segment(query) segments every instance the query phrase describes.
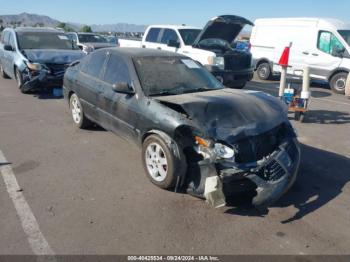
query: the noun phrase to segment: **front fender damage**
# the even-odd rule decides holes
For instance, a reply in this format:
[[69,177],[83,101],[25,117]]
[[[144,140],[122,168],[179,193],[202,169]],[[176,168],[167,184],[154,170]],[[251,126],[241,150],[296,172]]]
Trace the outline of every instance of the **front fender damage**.
[[188,193],[197,197],[205,198],[210,205],[214,207],[220,207],[226,204],[226,198],[229,194],[231,188],[227,182],[239,176],[251,180],[256,186],[256,195],[252,200],[252,205],[256,208],[261,210],[265,209],[279,199],[295,182],[300,162],[300,150],[297,140],[293,139],[289,143],[282,145],[267,159],[254,164],[250,163],[245,165],[231,163],[231,166],[227,166],[219,170],[218,163],[207,161],[202,161],[195,165],[190,166],[188,178]]
[[46,82],[48,73],[48,71],[44,70],[42,70],[38,72],[35,75],[30,72],[27,68],[22,72],[23,82],[21,89],[26,92],[29,91],[30,91],[39,87],[41,83]]

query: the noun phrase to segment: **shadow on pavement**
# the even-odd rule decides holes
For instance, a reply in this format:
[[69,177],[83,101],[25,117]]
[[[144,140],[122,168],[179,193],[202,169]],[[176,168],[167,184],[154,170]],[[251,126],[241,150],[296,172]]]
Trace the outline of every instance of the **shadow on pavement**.
[[63,96],[56,96],[54,95],[52,90],[42,90],[38,91],[30,93],[28,94],[31,94],[35,97],[39,99],[48,100],[54,100],[63,99]]
[[350,114],[347,112],[332,111],[324,110],[308,110],[306,114],[303,122],[306,123],[328,124],[345,124],[350,123]]
[[[343,188],[350,180],[350,159],[341,155],[301,144],[302,155],[302,159],[299,171],[299,175],[297,180],[293,187],[276,203],[272,207],[284,208],[292,206],[296,208],[297,212],[291,217],[280,223],[289,223],[300,219],[322,207],[337,197],[342,193]],[[250,202],[253,196],[248,194],[239,199],[230,202],[232,208],[226,211],[226,213],[245,216],[264,217],[268,212],[268,210],[260,212],[251,207]]]

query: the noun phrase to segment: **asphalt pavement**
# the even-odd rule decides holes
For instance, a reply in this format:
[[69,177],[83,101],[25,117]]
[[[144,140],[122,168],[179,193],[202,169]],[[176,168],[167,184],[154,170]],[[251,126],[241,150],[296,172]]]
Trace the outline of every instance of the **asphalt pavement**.
[[[98,127],[87,130],[79,130],[73,124],[66,101],[46,93],[24,95],[19,92],[14,80],[0,79],[0,168],[2,175],[0,179],[0,254],[116,254],[312,254],[350,254],[350,100],[340,95],[335,95],[325,87],[313,86],[311,104],[304,123],[292,121],[302,144],[302,160],[298,179],[294,187],[279,201],[264,214],[247,207],[239,198],[229,207],[214,209],[203,201],[182,193],[175,193],[159,189],[149,182],[142,168],[140,149],[119,137]],[[245,88],[277,94],[277,82],[265,82],[253,81]]]

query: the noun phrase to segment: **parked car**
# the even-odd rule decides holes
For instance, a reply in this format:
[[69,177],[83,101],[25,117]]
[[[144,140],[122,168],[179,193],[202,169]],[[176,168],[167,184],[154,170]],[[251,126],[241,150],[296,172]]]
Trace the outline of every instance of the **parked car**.
[[65,75],[64,82],[64,95],[69,104],[75,126],[84,128],[94,122],[109,130],[138,144],[142,149],[142,160],[147,175],[154,184],[164,189],[185,186],[191,194],[203,197],[206,178],[218,176],[223,180],[225,196],[231,194],[241,185],[250,186],[255,185],[257,193],[252,202],[258,207],[269,205],[280,197],[294,183],[297,173],[300,156],[296,135],[288,119],[286,106],[278,99],[261,92],[235,90],[226,88],[202,66],[190,58],[176,53],[149,49],[127,48],[109,48],[96,51],[80,61],[70,66]]
[[290,67],[287,74],[298,76],[299,72],[306,66],[310,67],[311,80],[321,80],[329,83],[332,90],[336,93],[344,94],[346,79],[350,69],[350,25],[338,20],[332,19],[310,18],[282,18],[280,19],[259,19],[255,21],[255,26],[252,31],[251,40],[252,47],[251,51],[253,55],[255,67],[259,78],[263,79],[267,79],[274,75],[280,74],[281,68],[277,64],[284,48],[292,41],[292,46],[290,56]]
[[110,47],[114,47],[118,44],[112,43],[110,43],[106,38],[101,35],[93,33],[69,32],[67,34],[70,40],[76,44],[82,51],[88,54],[94,51],[95,50],[102,48]]
[[107,36],[106,38],[108,42],[117,46],[119,46],[119,39],[115,36]]
[[83,57],[84,53],[82,52],[70,42],[67,36],[63,33],[55,29],[47,28],[40,28],[20,27],[15,29],[7,28],[3,31],[0,46],[0,73],[3,78],[12,78],[16,80],[18,86],[23,93],[37,89],[55,87],[61,87],[65,71],[69,64]]
[[228,87],[237,88],[243,88],[247,81],[251,80],[253,76],[252,58],[251,53],[231,48],[231,44],[239,34],[245,25],[253,25],[253,23],[242,17],[230,15],[226,15],[212,18],[203,29],[188,26],[152,25],[147,28],[145,33],[141,42],[140,41],[124,40],[120,39],[120,47],[140,47],[154,49],[159,49],[174,52],[185,55],[202,64],[215,76]]

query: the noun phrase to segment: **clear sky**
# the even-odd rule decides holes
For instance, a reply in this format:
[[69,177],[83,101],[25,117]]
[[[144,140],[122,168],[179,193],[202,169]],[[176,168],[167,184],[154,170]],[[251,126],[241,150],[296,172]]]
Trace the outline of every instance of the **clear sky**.
[[287,1],[279,0],[241,0],[237,1],[233,0],[173,0],[169,1],[163,0],[113,0],[59,0],[55,1],[47,0],[18,0],[10,1],[0,0],[0,14],[17,14],[23,12],[43,14],[64,22],[75,22],[85,24],[104,24],[122,22],[138,24],[153,24],[157,23],[180,24],[185,24],[197,26],[203,26],[211,17],[224,14],[236,14],[253,20],[257,18],[270,17],[280,17],[313,16],[338,18],[350,22],[350,0],[291,0]]

